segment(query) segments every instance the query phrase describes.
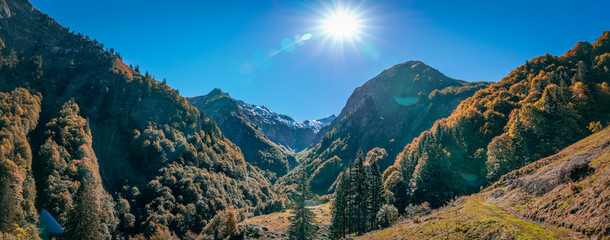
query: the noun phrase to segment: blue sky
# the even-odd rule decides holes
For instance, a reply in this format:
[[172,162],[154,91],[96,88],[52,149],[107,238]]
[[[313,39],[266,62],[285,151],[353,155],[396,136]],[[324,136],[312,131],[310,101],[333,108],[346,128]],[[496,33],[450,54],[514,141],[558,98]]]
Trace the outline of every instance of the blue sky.
[[[139,65],[142,72],[148,71],[159,80],[166,78],[169,85],[179,90],[183,96],[194,96],[206,94],[214,88],[220,88],[235,98],[267,107],[273,111],[290,115],[298,120],[317,119],[339,112],[354,89],[392,65],[411,60],[420,60],[451,77],[468,81],[498,81],[527,60],[545,53],[561,55],[579,41],[592,42],[606,30],[610,30],[610,1],[524,1],[520,0],[474,1],[291,1],[287,0],[255,1],[204,1],[186,0],[176,1],[130,0],[83,1],[79,0],[31,0],[34,6],[55,19],[64,26],[93,38],[118,51],[128,64]],[[363,26],[359,41],[334,41],[318,29],[327,7],[337,4],[357,9]],[[282,49],[282,41],[287,44],[298,34],[312,33],[312,38],[289,47],[269,58],[265,58],[271,51]]]

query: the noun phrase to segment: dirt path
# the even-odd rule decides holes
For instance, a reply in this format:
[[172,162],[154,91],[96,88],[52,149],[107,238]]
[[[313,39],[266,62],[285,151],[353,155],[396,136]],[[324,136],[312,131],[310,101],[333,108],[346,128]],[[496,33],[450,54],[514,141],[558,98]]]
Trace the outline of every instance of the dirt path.
[[514,227],[518,229],[519,229],[520,232],[524,233],[530,237],[534,239],[543,239],[535,233],[529,230],[520,224],[516,221],[514,220],[518,220],[516,217],[509,214],[502,210],[497,206],[484,202],[477,200],[476,201],[482,208],[491,213],[497,217],[509,223]]
[[537,228],[543,228],[555,234],[559,239],[563,239],[574,238],[575,236],[568,234],[570,233],[558,231],[551,226],[547,226],[544,224],[536,222],[533,222],[523,219],[519,216],[515,216],[504,210],[500,207],[489,203],[478,200],[475,201],[484,209],[493,214],[499,218],[509,223],[518,229],[523,233],[529,237],[533,239],[547,239],[549,236],[543,232],[536,232]]

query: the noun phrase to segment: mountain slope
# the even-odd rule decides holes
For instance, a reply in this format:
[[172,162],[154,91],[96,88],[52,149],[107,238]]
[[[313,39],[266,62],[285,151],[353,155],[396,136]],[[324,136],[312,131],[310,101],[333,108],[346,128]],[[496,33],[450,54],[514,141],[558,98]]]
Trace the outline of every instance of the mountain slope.
[[[218,211],[229,208],[252,208],[271,199],[276,195],[270,190],[270,182],[254,167],[245,161],[238,147],[225,138],[213,121],[204,118],[175,90],[125,65],[117,53],[104,50],[103,45],[80,34],[73,34],[24,0],[0,0],[0,84],[2,148],[0,171],[3,189],[0,204],[4,218],[0,221],[0,233],[21,236],[37,224],[37,213],[43,208],[49,210],[66,230],[67,235],[78,239],[79,234],[117,238],[123,238],[140,233],[148,236],[160,232],[181,237],[190,232],[199,232]],[[11,209],[19,204],[13,213],[5,214],[4,209]]]
[[379,164],[382,170],[391,165],[397,153],[408,143],[421,132],[429,128],[435,120],[448,116],[461,101],[470,96],[477,90],[488,85],[484,83],[470,83],[449,78],[436,70],[419,61],[412,61],[393,66],[367,82],[353,92],[340,114],[332,123],[325,127],[318,133],[318,137],[322,135],[320,143],[313,147],[305,159],[304,165],[308,173],[312,175],[311,182],[312,190],[320,194],[325,194],[338,175],[348,163],[354,159],[358,149],[362,148],[365,153],[376,148],[375,152],[380,155]]
[[240,147],[246,161],[262,169],[274,173],[272,180],[287,173],[290,168],[296,165],[295,157],[270,140],[260,131],[260,128],[253,124],[241,106],[243,104],[231,98],[228,94],[224,93],[219,89],[215,89],[206,95],[188,99],[192,104],[216,122],[221,130],[229,139]]
[[540,239],[562,239],[603,238],[610,235],[610,178],[608,173],[610,164],[610,128],[607,128],[566,148],[554,155],[540,160],[502,176],[499,181],[477,194],[456,200],[449,205],[415,221],[409,220],[392,227],[362,236],[357,239],[420,239],[429,238],[484,239],[504,239],[517,238]]
[[[223,93],[220,89],[215,89],[207,95],[189,98],[188,99],[191,103],[201,111],[206,113],[210,117],[214,119],[219,112],[223,116],[230,112],[237,115],[251,125],[258,127],[257,130],[264,134],[270,141],[294,152],[298,152],[309,146],[312,142],[317,132],[323,127],[331,122],[335,119],[335,115],[330,116],[319,120],[307,120],[300,123],[289,116],[273,112],[265,107],[246,103],[240,100],[233,99],[227,93]],[[216,103],[215,97],[221,96],[234,102],[229,104],[223,102]],[[227,126],[220,124],[221,129],[229,128],[228,123]],[[221,111],[223,107],[229,107],[228,111]],[[228,137],[233,139],[233,135]]]
[[323,127],[331,122],[335,119],[335,115],[317,120],[306,120],[302,122],[298,122],[289,116],[272,112],[263,106],[259,106],[238,101],[241,110],[242,110],[249,121],[259,127],[264,134],[272,141],[289,149],[294,152],[298,152],[305,149],[313,143],[316,133]]
[[384,172],[385,185],[399,210],[403,210],[408,203],[418,204],[426,201],[436,208],[457,195],[469,194],[479,191],[481,187],[493,182],[504,174],[539,159],[551,155],[587,135],[587,126],[599,122],[605,124],[610,120],[610,89],[610,32],[606,32],[594,43],[580,42],[571,50],[559,57],[548,54],[533,59],[512,71],[509,75],[499,82],[477,92],[474,96],[464,100],[448,118],[437,121],[430,130],[424,132],[404,149],[402,153],[397,157],[395,165]]

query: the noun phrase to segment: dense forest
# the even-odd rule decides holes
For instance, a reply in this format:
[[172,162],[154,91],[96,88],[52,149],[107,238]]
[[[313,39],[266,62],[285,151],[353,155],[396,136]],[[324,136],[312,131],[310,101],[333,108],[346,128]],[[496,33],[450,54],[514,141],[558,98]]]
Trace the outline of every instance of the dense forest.
[[239,212],[241,218],[248,212],[263,212],[276,196],[269,181],[257,168],[246,162],[239,148],[224,137],[214,122],[203,116],[173,89],[149,75],[140,73],[138,67],[129,67],[122,62],[119,54],[112,49],[105,50],[102,44],[83,35],[73,33],[57,24],[54,20],[34,9],[27,1],[3,1],[3,14],[0,35],[1,43],[0,88],[2,92],[2,163],[0,171],[2,180],[1,231],[7,236],[35,236],[38,213],[45,208],[65,230],[65,237],[77,239],[84,235],[108,239],[135,236],[171,236],[178,237],[211,235],[202,231],[230,209],[245,209]]

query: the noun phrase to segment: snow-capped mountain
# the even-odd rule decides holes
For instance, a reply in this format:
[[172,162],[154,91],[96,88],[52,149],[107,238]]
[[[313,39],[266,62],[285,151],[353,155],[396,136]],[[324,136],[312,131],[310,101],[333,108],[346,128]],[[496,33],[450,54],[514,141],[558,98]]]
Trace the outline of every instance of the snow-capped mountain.
[[261,121],[255,125],[260,125],[260,123],[267,124],[282,124],[287,126],[293,129],[304,129],[308,128],[312,130],[316,133],[324,126],[333,121],[336,117],[334,114],[328,117],[317,120],[306,120],[302,122],[297,121],[288,115],[276,113],[271,111],[264,106],[260,106],[253,104],[249,104],[244,102],[238,99],[237,101],[241,110],[246,112],[250,114],[252,118]]
[[[296,152],[303,150],[312,144],[316,135],[320,129],[330,123],[336,116],[334,115],[317,120],[308,120],[301,122],[296,120],[288,115],[276,113],[263,106],[246,103],[242,101],[231,98],[228,93],[224,93],[219,89],[215,89],[206,95],[197,97],[189,98],[189,101],[196,107],[210,117],[218,121],[232,116],[242,118],[252,125],[257,127],[256,130],[261,132],[271,141],[291,151]],[[237,126],[229,126],[219,122],[222,132],[233,132]],[[220,95],[224,101],[217,101]],[[219,114],[224,116],[221,118],[218,116]]]

